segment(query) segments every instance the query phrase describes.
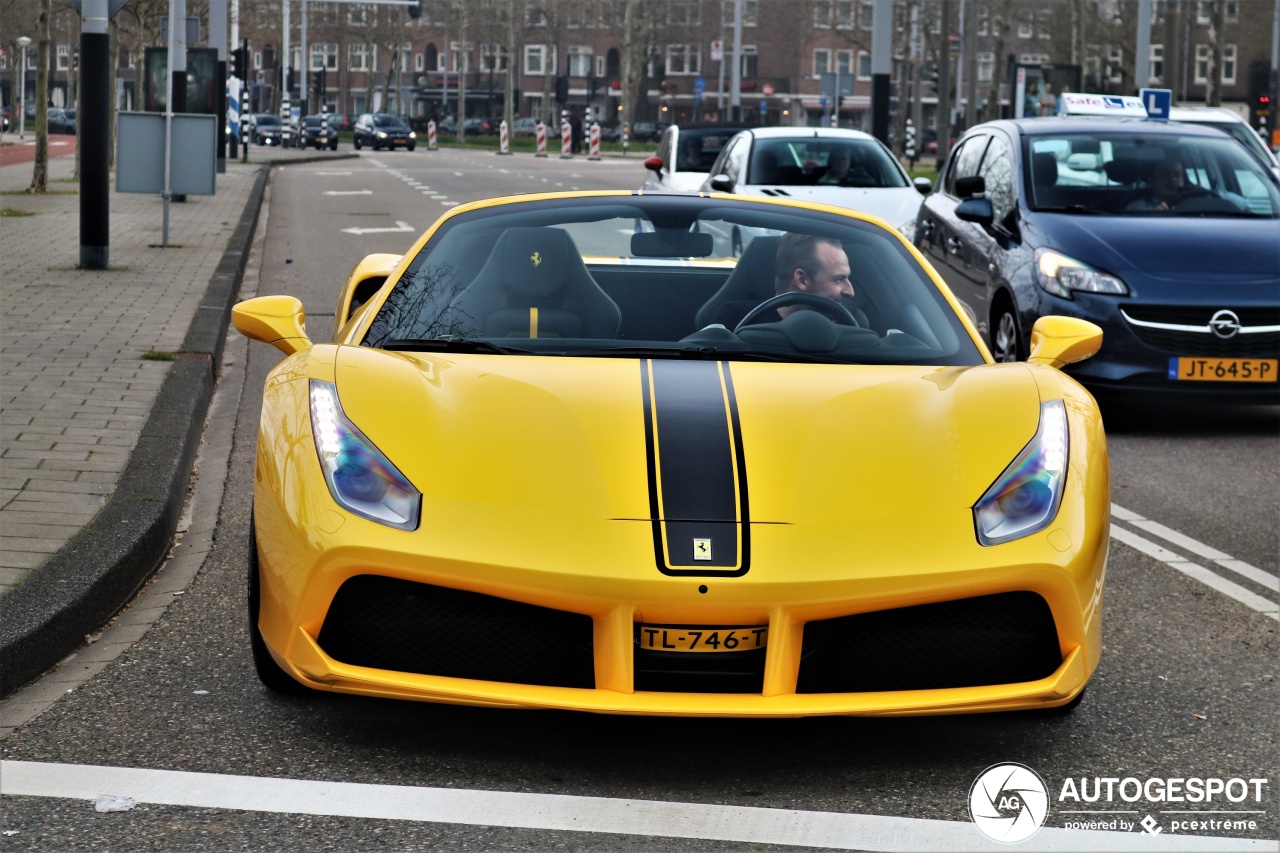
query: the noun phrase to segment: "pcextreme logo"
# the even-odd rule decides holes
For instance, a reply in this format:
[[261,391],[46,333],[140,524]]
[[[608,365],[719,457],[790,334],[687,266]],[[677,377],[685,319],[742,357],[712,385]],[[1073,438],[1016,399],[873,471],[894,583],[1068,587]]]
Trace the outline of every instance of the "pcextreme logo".
[[990,766],[979,775],[971,787],[969,795],[969,809],[971,817],[978,829],[989,839],[1003,843],[1016,843],[1024,841],[1034,835],[1043,825],[1048,816],[1050,808],[1048,790],[1044,782],[1036,772],[1022,764],[1003,763]]

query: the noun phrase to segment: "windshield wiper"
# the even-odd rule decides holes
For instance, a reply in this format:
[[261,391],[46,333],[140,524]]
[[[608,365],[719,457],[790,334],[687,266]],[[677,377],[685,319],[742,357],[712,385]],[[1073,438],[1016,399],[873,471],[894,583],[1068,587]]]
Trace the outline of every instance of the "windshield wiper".
[[1039,212],[1053,212],[1096,215],[1102,215],[1112,213],[1108,211],[1090,207],[1080,204],[1073,204],[1065,206],[1039,206],[1033,209]]
[[484,339],[464,338],[438,338],[434,339],[395,339],[383,344],[381,349],[418,352],[450,352],[529,355],[538,354],[532,351],[501,346]]

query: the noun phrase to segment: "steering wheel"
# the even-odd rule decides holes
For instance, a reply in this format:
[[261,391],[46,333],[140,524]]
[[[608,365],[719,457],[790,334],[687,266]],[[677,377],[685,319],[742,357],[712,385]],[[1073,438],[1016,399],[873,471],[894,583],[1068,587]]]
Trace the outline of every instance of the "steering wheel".
[[774,309],[795,304],[803,305],[822,314],[837,324],[859,327],[860,325],[848,309],[841,303],[823,296],[799,291],[790,291],[770,298],[751,309],[734,328],[735,333],[756,321],[758,317]]
[[1169,208],[1175,208],[1184,202],[1193,199],[1206,197],[1219,198],[1215,193],[1203,187],[1196,185],[1185,188],[1177,193],[1174,198],[1169,204]]

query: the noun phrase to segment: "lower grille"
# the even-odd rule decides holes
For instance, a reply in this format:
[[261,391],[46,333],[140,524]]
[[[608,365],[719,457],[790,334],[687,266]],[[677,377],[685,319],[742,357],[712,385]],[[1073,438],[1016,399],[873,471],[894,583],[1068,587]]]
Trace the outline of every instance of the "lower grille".
[[[1250,332],[1245,330],[1263,327],[1274,329],[1280,326],[1280,309],[1273,307],[1255,307],[1232,310],[1239,322],[1242,330],[1229,338],[1220,338],[1210,330],[1210,322],[1218,310],[1199,307],[1142,305],[1125,307],[1122,313],[1129,322],[1129,329],[1146,345],[1171,355],[1210,357],[1236,357],[1271,358],[1280,356],[1280,330]],[[1204,332],[1185,331],[1171,326],[1184,326],[1204,328]],[[1141,323],[1156,324],[1161,326],[1141,325]]]
[[797,693],[829,693],[935,689],[1018,683],[1040,679],[1053,673],[1062,662],[1053,615],[1043,598],[1032,592],[1014,592],[809,622],[805,626]]
[[694,653],[663,652],[636,647],[635,652],[634,690],[639,691],[694,693],[759,694],[763,692],[765,649],[740,652]]
[[334,598],[318,638],[319,645],[333,659],[347,664],[411,673],[544,686],[594,688],[593,625],[591,617],[507,600],[482,594],[366,574],[346,580]]

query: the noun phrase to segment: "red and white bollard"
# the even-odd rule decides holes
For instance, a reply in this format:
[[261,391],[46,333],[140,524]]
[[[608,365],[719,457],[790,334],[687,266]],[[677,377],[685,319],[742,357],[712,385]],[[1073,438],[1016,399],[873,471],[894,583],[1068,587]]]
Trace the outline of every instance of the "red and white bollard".
[[561,159],[572,159],[572,129],[569,121],[563,121],[561,125]]
[[436,122],[433,120],[428,122],[427,129],[428,142],[427,146],[428,150],[433,151],[438,150],[437,135],[437,127]]
[[598,123],[592,123],[589,133],[589,160],[601,160],[600,149],[600,129]]
[[544,158],[548,156],[547,151],[546,125],[540,121],[536,124],[536,151],[535,156]]
[[505,120],[500,123],[500,146],[499,155],[510,155],[509,145],[508,124]]

